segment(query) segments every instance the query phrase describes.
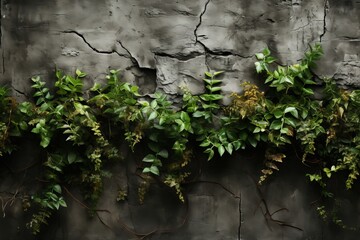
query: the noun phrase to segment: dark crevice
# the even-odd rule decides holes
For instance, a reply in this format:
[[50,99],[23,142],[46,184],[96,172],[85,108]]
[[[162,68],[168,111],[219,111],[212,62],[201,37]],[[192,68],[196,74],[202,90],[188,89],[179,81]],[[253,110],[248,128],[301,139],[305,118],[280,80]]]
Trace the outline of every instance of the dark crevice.
[[182,15],[189,16],[194,16],[196,15],[192,13],[187,11],[176,9],[174,9],[175,12]]
[[325,0],[324,3],[324,11],[323,26],[323,31],[321,35],[320,36],[320,42],[322,42],[322,38],[323,38],[327,31],[326,19],[328,10],[329,10],[329,5],[328,0]]
[[186,61],[197,57],[203,55],[203,53],[201,52],[194,52],[190,54],[185,55],[180,53],[172,54],[161,52],[152,52],[156,55],[154,56],[166,57],[176,59],[183,61]]
[[100,50],[92,46],[86,39],[83,34],[80,33],[74,30],[68,30],[66,31],[62,31],[62,33],[69,33],[74,34],[81,38],[87,45],[90,48],[95,52],[101,54],[116,54],[122,57],[129,58],[131,58],[128,55],[122,54],[118,52],[115,50],[108,51]]
[[194,31],[195,41],[196,44],[198,42],[198,38],[197,31],[200,26],[202,23],[202,18],[205,13],[207,9],[207,7],[211,0],[207,0],[207,2],[205,4],[204,8],[199,17],[199,21]]
[[247,56],[241,55],[241,54],[230,51],[218,50],[212,50],[208,48],[205,44],[200,41],[197,41],[197,43],[199,43],[204,48],[205,52],[211,55],[218,56],[222,56],[226,57],[227,56],[237,56],[243,58],[252,58],[253,56],[251,55]]
[[356,37],[347,36],[343,36],[344,40],[351,41],[360,41],[360,38]]
[[242,55],[231,51],[217,50],[212,50],[207,47],[204,43],[199,40],[199,37],[205,38],[207,36],[203,35],[198,35],[198,33],[197,32],[203,21],[203,16],[206,12],[208,6],[211,1],[212,0],[208,0],[205,4],[204,8],[199,17],[199,21],[194,31],[195,40],[195,44],[200,44],[203,48],[205,52],[205,64],[210,71],[210,68],[207,60],[209,56],[209,55],[218,56],[224,56],[222,57],[231,56],[237,56],[243,58],[250,58],[254,56],[242,56]]
[[16,92],[19,94],[24,95],[22,96],[28,97],[26,93],[17,89],[12,85],[11,84],[11,88]]
[[2,1],[0,1],[0,48],[2,48],[2,11],[3,5]]
[[129,57],[134,64],[140,69],[149,69],[154,70],[153,68],[141,66],[140,65],[138,61],[132,54],[129,50],[129,49],[126,48],[120,40],[117,41],[120,46],[128,53]]
[[0,46],[2,54],[2,70],[3,68],[2,72],[4,75],[6,71],[5,68],[5,57],[4,50],[3,37],[2,24],[2,20],[3,16],[2,15],[3,3],[1,0],[0,5]]
[[197,32],[202,23],[203,19],[202,18],[206,11],[209,3],[212,1],[210,0],[208,0],[205,4],[204,8],[200,15],[199,20],[199,22],[196,27],[194,31],[195,40],[195,44],[200,44],[204,49],[206,58],[206,60],[209,53],[209,55],[222,56],[237,56],[243,58],[250,58],[253,56],[244,56],[240,54],[229,51],[217,50],[215,51],[210,49],[202,42],[197,38],[201,37],[205,37],[205,35],[198,35]]
[[241,199],[242,201],[241,196],[241,195],[240,193],[239,200],[238,210],[239,212],[239,219],[238,234],[238,240],[241,240],[241,234],[242,218],[242,207],[241,209],[242,204]]
[[6,71],[5,68],[5,57],[3,45],[1,46],[2,52],[2,63],[3,73],[4,75]]
[[272,18],[267,18],[266,20],[271,23],[275,23],[275,20],[271,19]]

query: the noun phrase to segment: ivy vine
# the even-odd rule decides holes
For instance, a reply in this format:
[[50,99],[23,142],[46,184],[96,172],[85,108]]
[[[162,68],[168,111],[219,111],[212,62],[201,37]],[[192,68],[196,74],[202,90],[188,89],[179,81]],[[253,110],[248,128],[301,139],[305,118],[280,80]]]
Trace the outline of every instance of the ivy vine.
[[[67,205],[63,193],[66,189],[66,185],[75,183],[82,188],[85,200],[94,208],[101,195],[104,177],[110,174],[105,167],[109,163],[123,160],[118,146],[121,141],[127,141],[130,149],[135,152],[145,147],[147,151],[142,160],[138,165],[144,182],[139,188],[139,198],[142,202],[148,186],[156,179],[174,190],[181,201],[185,201],[182,185],[196,174],[198,170],[191,165],[195,152],[202,151],[208,160],[231,155],[236,151],[255,148],[259,145],[266,148],[260,184],[281,167],[281,163],[285,161],[289,149],[294,150],[303,164],[312,166],[307,175],[310,180],[318,183],[322,188],[323,195],[332,198],[332,193],[327,189],[328,181],[340,172],[347,173],[344,185],[347,189],[352,188],[359,174],[360,144],[360,90],[346,90],[339,88],[333,79],[315,79],[312,69],[322,54],[321,46],[317,44],[307,51],[303,59],[297,63],[286,66],[278,65],[268,49],[256,55],[255,69],[264,79],[267,88],[261,90],[256,85],[246,82],[242,85],[243,93],[232,93],[232,103],[226,106],[221,104],[222,72],[207,71],[203,80],[206,89],[204,93],[194,96],[189,89],[183,88],[182,101],[176,105],[162,93],[156,93],[151,97],[142,96],[138,91],[138,87],[122,81],[118,78],[118,71],[110,70],[106,84],[95,83],[89,91],[89,97],[84,97],[83,80],[87,74],[77,69],[74,76],[66,75],[57,70],[55,85],[49,89],[46,82],[37,77],[32,78],[34,94],[33,102],[17,103],[7,92],[6,87],[0,87],[0,156],[11,153],[16,149],[13,144],[13,140],[30,133],[38,136],[39,145],[42,150],[44,174],[42,178],[46,184],[39,192],[33,195],[26,205],[36,210],[27,225],[35,235],[49,219],[54,212]],[[314,86],[321,90],[322,99],[314,98]],[[117,201],[126,199],[126,192],[119,191]],[[321,205],[318,210],[325,219],[327,215]],[[337,223],[342,224],[341,220],[336,219]]]

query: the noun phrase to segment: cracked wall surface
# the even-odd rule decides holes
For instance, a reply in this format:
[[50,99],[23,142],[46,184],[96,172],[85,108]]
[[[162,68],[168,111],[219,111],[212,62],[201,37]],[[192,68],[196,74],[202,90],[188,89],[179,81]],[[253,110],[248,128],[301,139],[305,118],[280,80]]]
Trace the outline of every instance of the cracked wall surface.
[[[103,81],[109,69],[121,69],[122,80],[140,85],[140,90],[144,95],[162,91],[175,99],[181,91],[179,87],[186,86],[194,93],[201,93],[204,89],[202,82],[203,72],[209,69],[225,71],[222,91],[225,96],[241,91],[240,84],[245,81],[258,82],[254,68],[254,54],[268,46],[280,63],[293,63],[300,59],[310,44],[321,42],[325,54],[314,73],[320,76],[333,77],[343,87],[360,87],[360,0],[354,0],[200,0],[196,1],[184,0],[101,0],[31,0],[1,0],[0,20],[0,84],[7,84],[19,100],[30,97],[30,78],[36,74],[49,81],[53,81],[55,67],[71,74],[78,68],[87,73],[85,87],[91,87],[95,81]],[[187,186],[189,206],[179,203],[175,196],[160,187],[153,186],[144,206],[137,203],[137,192],[130,192],[128,202],[119,204],[114,201],[119,184],[124,188],[139,183],[134,173],[134,166],[113,166],[118,171],[106,183],[106,189],[98,209],[107,209],[89,220],[85,210],[74,201],[54,219],[49,228],[40,239],[136,239],[151,233],[146,239],[239,239],[247,240],[265,239],[358,239],[357,235],[351,232],[338,231],[320,220],[312,203],[320,198],[305,180],[303,166],[292,162],[288,163],[277,177],[261,189],[256,188],[254,182],[261,166],[261,158],[254,153],[246,156],[237,156],[222,162],[211,162],[200,180]],[[29,235],[21,223],[25,221],[21,210],[21,203],[16,203],[5,219],[0,220],[1,236],[10,236],[5,239],[39,239]],[[344,208],[356,209],[346,215],[349,222],[359,223],[359,200],[356,195],[344,199]],[[0,184],[2,188],[18,185],[20,180],[14,176]],[[32,161],[31,147],[25,161]],[[75,197],[81,195],[73,188]],[[36,175],[36,169],[27,176]],[[10,167],[18,167],[14,161]]]

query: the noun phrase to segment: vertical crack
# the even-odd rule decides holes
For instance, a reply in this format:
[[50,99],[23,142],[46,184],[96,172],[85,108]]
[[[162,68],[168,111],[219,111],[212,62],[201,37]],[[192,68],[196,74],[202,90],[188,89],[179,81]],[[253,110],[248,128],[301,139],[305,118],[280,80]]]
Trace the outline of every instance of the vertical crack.
[[205,4],[204,8],[199,17],[199,21],[194,31],[195,41],[196,44],[198,42],[198,38],[197,31],[200,26],[202,23],[202,18],[205,13],[207,9],[207,7],[211,0],[207,0],[207,2]]
[[324,10],[323,25],[323,31],[321,35],[320,36],[320,42],[322,42],[322,39],[325,34],[326,34],[327,30],[326,20],[328,9],[329,11],[329,4],[328,0],[324,0]]
[[0,1],[0,43],[2,62],[2,73],[5,74],[5,60],[4,47],[3,34],[2,27],[3,29],[2,23],[3,15],[2,17],[3,12],[2,14],[3,6],[3,1]]
[[241,194],[240,192],[239,199],[238,210],[239,214],[239,218],[238,233],[238,240],[241,240],[241,234],[242,218],[242,203]]
[[137,67],[141,68],[139,62],[137,60],[131,53],[123,44],[119,39],[118,41],[117,41],[120,46],[127,52],[130,57],[130,58],[135,65],[137,65]]

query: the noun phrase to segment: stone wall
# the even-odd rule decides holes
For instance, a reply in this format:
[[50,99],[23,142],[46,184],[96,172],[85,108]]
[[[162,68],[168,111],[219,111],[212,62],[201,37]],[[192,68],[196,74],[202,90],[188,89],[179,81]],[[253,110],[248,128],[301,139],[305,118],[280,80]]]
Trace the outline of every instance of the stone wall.
[[[203,72],[209,69],[224,71],[223,95],[240,90],[240,83],[246,81],[258,82],[254,69],[255,54],[267,46],[282,64],[296,62],[311,43],[320,42],[324,49],[325,54],[314,73],[320,76],[334,77],[343,87],[360,87],[360,2],[356,0],[238,0],[147,0],[1,0],[0,84],[7,84],[19,100],[28,99],[30,92],[30,77],[38,75],[52,82],[55,68],[71,73],[78,68],[89,74],[85,84],[88,88],[96,81],[102,81],[109,69],[122,69],[121,73],[123,80],[140,85],[142,94],[151,94],[157,91],[163,91],[175,99],[181,85],[187,85],[193,93],[200,93],[203,89],[202,80]],[[289,158],[282,171],[260,188],[255,185],[262,162],[259,153],[248,153],[228,159],[209,162],[199,181],[185,186],[189,204],[180,204],[175,194],[160,186],[153,186],[143,205],[137,201],[137,193],[129,191],[128,201],[116,203],[116,192],[119,187],[136,186],[138,180],[132,165],[123,163],[113,167],[115,174],[106,181],[104,195],[97,208],[105,210],[90,218],[81,204],[74,199],[81,198],[74,187],[73,197],[68,198],[68,208],[62,210],[43,234],[34,238],[24,227],[25,218],[18,200],[4,210],[5,217],[0,219],[1,239],[165,239],[242,239],[246,240],[287,239],[358,239],[358,233],[339,229],[322,222],[316,214],[316,202],[320,197],[315,186],[308,183],[304,175],[306,166],[295,158]],[[40,170],[35,167],[22,172],[19,168],[25,163],[31,164],[37,157],[30,147],[22,150],[1,172],[0,192],[20,190],[27,187],[27,179],[35,178]],[[360,202],[357,195],[349,196],[345,194],[342,207],[350,224],[359,225]],[[137,158],[124,150],[124,154],[131,158]]]

